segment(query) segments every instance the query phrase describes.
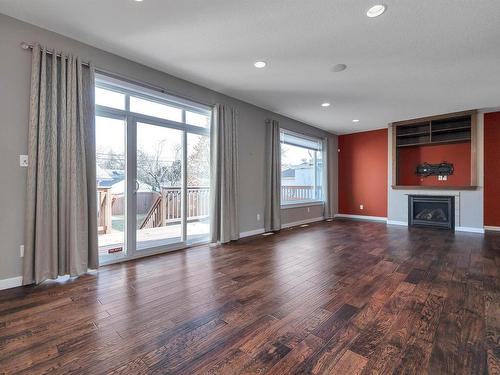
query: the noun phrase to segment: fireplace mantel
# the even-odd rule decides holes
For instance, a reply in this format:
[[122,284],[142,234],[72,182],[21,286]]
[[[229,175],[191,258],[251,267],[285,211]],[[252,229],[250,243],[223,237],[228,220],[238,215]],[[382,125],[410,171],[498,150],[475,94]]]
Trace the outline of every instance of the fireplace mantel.
[[413,186],[391,185],[392,189],[397,190],[441,190],[445,191],[454,190],[464,190],[466,191],[471,190],[475,190],[479,187],[477,186],[456,186],[458,187],[452,186]]

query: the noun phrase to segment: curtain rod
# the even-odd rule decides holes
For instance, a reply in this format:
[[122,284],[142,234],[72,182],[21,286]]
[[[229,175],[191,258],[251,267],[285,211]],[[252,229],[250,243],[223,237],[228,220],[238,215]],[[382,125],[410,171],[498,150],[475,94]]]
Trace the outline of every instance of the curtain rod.
[[[34,44],[26,42],[22,42],[21,44],[21,48],[26,50],[35,48],[34,47]],[[55,53],[55,49],[54,51],[48,50],[46,50],[46,53],[51,55],[55,55],[56,57],[60,57],[63,56],[59,53]],[[82,65],[89,66],[90,66],[90,62],[85,61],[81,61]]]
[[[146,88],[154,90],[166,95],[170,95],[196,103],[208,107],[213,107],[215,104],[210,104],[199,101],[179,94],[165,89],[162,87],[152,84],[143,82],[133,78],[128,77],[124,75],[109,71],[105,69],[94,67],[96,72],[96,73],[108,76],[109,77],[114,78],[125,81],[129,83],[137,85]],[[21,48],[26,50],[31,49],[36,45],[28,42],[21,42]],[[82,61],[82,65],[90,66],[90,62]],[[47,49],[47,53],[52,55],[55,53]],[[61,54],[57,53],[56,56],[61,58]]]

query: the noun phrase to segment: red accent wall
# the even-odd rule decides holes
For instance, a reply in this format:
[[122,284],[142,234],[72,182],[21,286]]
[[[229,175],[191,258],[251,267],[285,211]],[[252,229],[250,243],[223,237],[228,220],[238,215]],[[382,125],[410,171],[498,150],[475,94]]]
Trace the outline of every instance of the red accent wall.
[[[388,129],[382,129],[373,131],[363,132],[339,136],[339,175],[338,179],[339,189],[339,213],[346,214],[386,217],[387,213],[388,175]],[[365,206],[363,210],[359,209],[361,205]]]
[[488,113],[484,115],[484,225],[489,226],[500,226],[500,112]]
[[[466,186],[470,185],[471,173],[471,146],[469,141],[465,143],[458,143],[439,145],[433,145],[409,147],[399,148],[398,169],[399,176],[398,185],[423,186]],[[433,164],[444,162],[443,161],[451,162],[454,166],[454,171],[453,175],[448,176],[446,181],[440,181],[437,176],[421,177],[415,174],[416,167],[425,162]]]

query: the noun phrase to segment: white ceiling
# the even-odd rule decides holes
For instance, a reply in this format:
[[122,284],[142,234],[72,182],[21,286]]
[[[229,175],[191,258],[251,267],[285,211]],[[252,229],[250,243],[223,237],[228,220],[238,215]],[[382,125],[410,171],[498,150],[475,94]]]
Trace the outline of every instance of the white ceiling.
[[[366,18],[365,11],[379,0],[145,0],[139,3],[132,0],[40,0],[36,1],[0,0],[0,12],[73,38],[254,104],[336,133],[343,133],[380,128],[393,121],[422,116],[476,108],[500,106],[500,0],[383,0],[388,6],[386,13],[377,18]],[[349,69],[335,74],[331,69],[336,63],[346,63]],[[268,68],[258,70],[252,66],[255,60],[268,61]],[[326,100],[333,104],[327,109],[319,105]],[[361,120],[358,124],[351,123],[354,118]]]

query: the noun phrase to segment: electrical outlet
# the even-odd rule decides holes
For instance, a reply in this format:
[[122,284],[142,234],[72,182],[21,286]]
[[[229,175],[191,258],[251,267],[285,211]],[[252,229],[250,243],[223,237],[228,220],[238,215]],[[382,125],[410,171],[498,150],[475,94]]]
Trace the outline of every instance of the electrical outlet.
[[446,176],[442,176],[442,180],[447,181],[447,176],[445,175]]
[[359,206],[361,211],[362,210],[364,209],[364,205],[362,204]]
[[20,245],[20,257],[24,257],[24,245]]
[[28,155],[19,155],[19,159],[20,167],[28,167]]
[[439,175],[438,178],[439,181],[442,181],[443,180],[443,176]]
[[257,221],[260,221],[261,217],[260,214],[257,214]]

